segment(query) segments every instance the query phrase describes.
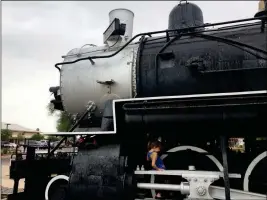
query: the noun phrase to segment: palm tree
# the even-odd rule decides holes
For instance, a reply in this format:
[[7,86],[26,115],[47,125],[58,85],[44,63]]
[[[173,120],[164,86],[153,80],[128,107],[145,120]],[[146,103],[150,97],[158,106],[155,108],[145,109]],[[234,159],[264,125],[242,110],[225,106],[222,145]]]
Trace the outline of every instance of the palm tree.
[[57,122],[57,126],[56,127],[58,132],[66,132],[71,128],[73,121],[71,117],[67,112],[63,111],[59,111],[55,110],[53,104],[51,103],[49,103],[47,107],[48,111],[48,113],[50,116],[54,115],[58,116]]

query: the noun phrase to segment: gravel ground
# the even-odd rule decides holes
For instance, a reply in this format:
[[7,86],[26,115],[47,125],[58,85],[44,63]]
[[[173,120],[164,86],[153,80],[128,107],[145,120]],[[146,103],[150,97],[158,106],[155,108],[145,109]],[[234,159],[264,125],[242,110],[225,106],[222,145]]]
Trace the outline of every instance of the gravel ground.
[[[13,188],[9,188],[1,186],[1,195],[3,195],[12,194],[13,192]],[[23,189],[19,189],[18,192],[23,192]]]

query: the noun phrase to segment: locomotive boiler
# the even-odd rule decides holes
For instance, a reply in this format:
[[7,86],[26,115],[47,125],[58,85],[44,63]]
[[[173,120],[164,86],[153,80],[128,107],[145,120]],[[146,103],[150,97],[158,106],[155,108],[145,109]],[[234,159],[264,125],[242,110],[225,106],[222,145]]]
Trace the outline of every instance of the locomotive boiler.
[[[56,109],[66,112],[76,120],[69,133],[61,133],[68,136],[73,134],[95,136],[98,145],[90,149],[81,149],[73,160],[71,173],[65,179],[68,184],[67,199],[141,199],[155,197],[155,189],[172,191],[169,198],[208,199],[265,199],[267,188],[266,163],[267,148],[266,141],[267,66],[266,1],[260,1],[260,12],[251,18],[211,24],[205,23],[201,9],[193,3],[182,2],[173,8],[169,15],[167,30],[142,33],[132,37],[134,14],[128,9],[114,9],[109,14],[110,25],[103,34],[104,47],[88,44],[72,50],[63,57],[64,61],[55,65],[60,74],[60,86],[49,88],[56,98],[51,101]],[[147,172],[145,156],[147,142],[159,138],[164,146],[163,157],[168,170],[164,172]],[[244,139],[245,151],[237,153],[228,147],[228,140],[236,137]],[[172,184],[156,184],[154,178],[159,175],[172,176],[167,180]],[[140,182],[148,179],[149,183]]]

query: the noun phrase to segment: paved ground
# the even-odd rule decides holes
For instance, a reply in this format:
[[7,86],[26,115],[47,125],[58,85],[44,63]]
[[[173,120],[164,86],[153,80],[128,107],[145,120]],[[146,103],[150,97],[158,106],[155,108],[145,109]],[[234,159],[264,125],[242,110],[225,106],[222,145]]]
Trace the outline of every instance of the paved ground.
[[[1,191],[3,193],[9,191],[10,189],[12,190],[14,182],[13,180],[9,179],[9,170],[10,160],[10,156],[4,156],[6,157],[2,157],[1,160]],[[24,188],[24,181],[22,178],[19,183],[19,188],[22,189]]]
[[10,156],[5,156],[1,158],[1,165],[9,165],[10,163]]

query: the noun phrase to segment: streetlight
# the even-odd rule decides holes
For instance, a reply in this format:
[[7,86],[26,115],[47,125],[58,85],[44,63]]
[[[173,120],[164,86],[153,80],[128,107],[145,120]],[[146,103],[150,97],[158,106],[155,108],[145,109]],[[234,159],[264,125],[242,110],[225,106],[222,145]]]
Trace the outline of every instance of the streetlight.
[[[7,123],[6,126],[7,134],[8,132],[8,126],[12,124]],[[9,141],[10,143],[10,140]]]
[[7,131],[8,130],[8,126],[12,124],[7,123],[6,126]]

